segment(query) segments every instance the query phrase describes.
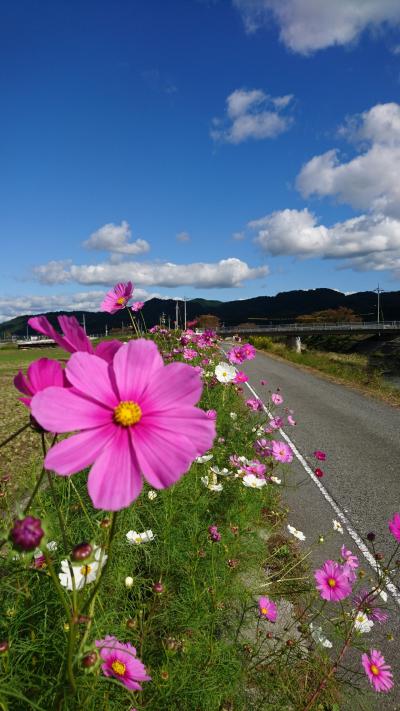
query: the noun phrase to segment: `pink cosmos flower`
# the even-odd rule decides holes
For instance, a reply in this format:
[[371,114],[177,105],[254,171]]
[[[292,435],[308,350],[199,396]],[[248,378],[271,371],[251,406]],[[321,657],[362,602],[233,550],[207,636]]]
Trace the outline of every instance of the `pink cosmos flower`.
[[359,566],[359,561],[357,556],[353,554],[350,550],[345,547],[345,545],[342,545],[341,550],[341,556],[343,560],[349,567],[353,569],[357,569]]
[[195,458],[211,448],[215,433],[215,426],[201,409],[194,407],[201,395],[202,385],[200,377],[191,366],[181,363],[165,365],[154,341],[139,339],[123,345],[115,355],[111,366],[93,355],[78,353],[72,355],[66,367],[67,377],[74,389],[51,387],[36,394],[31,401],[32,414],[39,423],[48,430],[61,433],[81,431],[58,443],[48,451],[44,465],[62,475],[71,475],[92,465],[88,479],[88,489],[95,508],[118,510],[127,506],[139,495],[142,488],[142,474],[154,489],[166,488],[176,482],[189,468]]
[[292,425],[290,426],[295,426],[296,424],[296,422],[292,415],[288,415],[287,420],[288,424]]
[[264,379],[261,379],[260,382],[261,386],[265,386],[266,385],[268,381]]
[[131,690],[143,690],[139,682],[150,681],[151,677],[147,673],[145,666],[136,656],[136,649],[129,643],[124,643],[120,642],[113,636],[106,636],[104,639],[95,641],[95,645],[99,650],[99,655],[103,662],[101,666],[104,675],[109,677],[111,676],[117,679],[127,688]]
[[291,449],[285,442],[272,440],[271,444],[272,446],[272,457],[277,461],[284,463],[290,463],[293,459],[293,454]]
[[241,345],[241,349],[244,356],[246,360],[250,360],[255,358],[256,354],[256,350],[254,346],[248,343]]
[[227,356],[229,362],[233,364],[239,364],[243,363],[245,359],[246,359],[241,347],[240,346],[236,346],[234,347],[228,351]]
[[243,466],[243,468],[247,473],[256,475],[259,478],[265,479],[265,473],[267,468],[265,464],[263,464],[257,460],[254,460]]
[[272,452],[272,443],[271,441],[264,438],[263,438],[256,440],[254,446],[258,455],[264,457],[271,456]]
[[396,540],[400,542],[400,515],[399,513],[395,513],[392,520],[388,523],[390,531]]
[[276,405],[279,405],[283,403],[283,397],[278,393],[272,393],[271,398],[272,402]]
[[315,458],[320,461],[325,461],[326,459],[326,453],[320,450],[317,450],[313,452]]
[[266,596],[261,596],[258,601],[258,604],[260,616],[274,623],[277,617],[277,607],[275,603]]
[[42,316],[29,318],[28,323],[33,329],[53,340],[63,349],[70,353],[79,352],[85,352],[97,355],[110,363],[117,350],[121,347],[122,343],[116,340],[102,342],[94,349],[91,342],[75,317],[62,316],[58,317],[58,321],[63,333],[62,335],[55,330],[46,317]]
[[246,404],[251,410],[256,411],[262,411],[263,409],[263,404],[261,400],[257,398],[250,398],[246,400]]
[[364,653],[361,658],[364,670],[376,692],[388,692],[393,686],[393,680],[391,668],[386,662],[380,651],[371,648],[370,655]]
[[216,420],[217,418],[217,411],[214,409],[210,409],[205,412],[206,417],[210,420]]
[[187,360],[192,360],[198,356],[198,354],[196,350],[188,348],[185,347],[183,350],[183,357]]
[[247,382],[249,378],[248,377],[243,371],[238,371],[236,374],[234,379],[233,380],[233,381],[235,384]]
[[134,312],[139,312],[143,307],[145,302],[139,301],[132,303],[131,310]]
[[282,427],[284,423],[283,418],[278,416],[273,418],[269,421],[269,425],[271,429],[278,429]]
[[355,606],[366,614],[368,618],[374,622],[377,622],[381,624],[385,623],[389,617],[388,613],[376,605],[376,595],[373,594],[365,588],[363,588],[352,598]]
[[45,358],[40,358],[29,365],[26,378],[20,370],[14,379],[14,386],[27,397],[18,399],[30,409],[31,398],[37,393],[50,386],[66,387],[69,385],[65,377],[64,372],[59,362]]
[[314,473],[318,478],[322,478],[324,475],[324,471],[320,468],[317,467],[314,471]]
[[114,286],[113,289],[108,292],[104,298],[100,306],[100,310],[113,314],[124,308],[132,297],[133,287],[132,283],[130,281],[126,283],[119,283]]
[[322,567],[314,572],[314,576],[317,583],[316,586],[320,593],[321,598],[330,601],[339,601],[348,596],[351,592],[351,585],[347,575],[343,570],[343,567],[334,561],[330,560],[326,560]]

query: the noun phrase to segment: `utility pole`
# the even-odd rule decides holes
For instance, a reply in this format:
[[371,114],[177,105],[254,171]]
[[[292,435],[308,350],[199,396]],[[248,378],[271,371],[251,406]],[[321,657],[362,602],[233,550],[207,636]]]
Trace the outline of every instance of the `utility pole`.
[[105,337],[109,336],[108,335],[108,325],[106,322],[105,327]]
[[176,301],[176,308],[175,325],[175,329],[178,329],[179,323],[179,308],[178,301]]
[[86,335],[86,327],[85,314],[83,311],[83,328]]
[[376,293],[377,293],[377,323],[379,327],[380,321],[380,294],[384,293],[386,291],[382,289],[381,289],[379,285],[379,283],[377,289],[372,290]]
[[186,302],[186,298],[185,296],[183,297],[184,303],[184,329],[186,332],[187,324],[187,317]]

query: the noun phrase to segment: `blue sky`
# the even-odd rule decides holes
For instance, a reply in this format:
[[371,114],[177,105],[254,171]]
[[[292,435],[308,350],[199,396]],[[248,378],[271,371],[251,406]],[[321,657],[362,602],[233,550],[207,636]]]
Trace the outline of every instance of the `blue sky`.
[[300,288],[330,287],[345,291],[400,288],[400,10],[398,0],[340,0],[336,5],[308,0],[97,0],[30,3],[19,0],[3,6],[0,27],[0,53],[2,110],[0,116],[0,233],[2,242],[0,318],[61,308],[97,309],[102,293],[118,280],[132,279],[139,299],[155,295],[234,299]]

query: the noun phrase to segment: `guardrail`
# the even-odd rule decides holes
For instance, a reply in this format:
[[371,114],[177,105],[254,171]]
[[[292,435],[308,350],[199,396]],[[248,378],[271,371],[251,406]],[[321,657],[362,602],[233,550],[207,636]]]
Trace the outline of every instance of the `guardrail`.
[[312,323],[310,324],[298,323],[267,325],[261,326],[257,325],[246,327],[221,327],[217,329],[217,333],[221,335],[232,333],[283,333],[287,332],[292,333],[332,332],[369,331],[400,331],[400,321],[383,321],[381,322],[355,322],[333,323]]

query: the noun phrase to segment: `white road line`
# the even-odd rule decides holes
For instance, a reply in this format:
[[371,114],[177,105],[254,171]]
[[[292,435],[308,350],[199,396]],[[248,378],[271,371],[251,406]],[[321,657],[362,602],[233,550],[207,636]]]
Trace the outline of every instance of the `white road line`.
[[[353,540],[373,570],[384,578],[384,574],[380,565],[378,564],[366,545],[352,526],[350,522],[339,506],[322,484],[311,469],[302,455],[286,433],[280,428],[279,433],[289,445],[300,464],[318,488],[325,499],[330,505],[350,536]],[[400,607],[400,593],[397,587],[386,578],[385,586]],[[260,397],[247,381],[245,384],[253,395],[258,399],[262,401]],[[263,402],[263,409],[270,418],[272,414],[268,409]]]

